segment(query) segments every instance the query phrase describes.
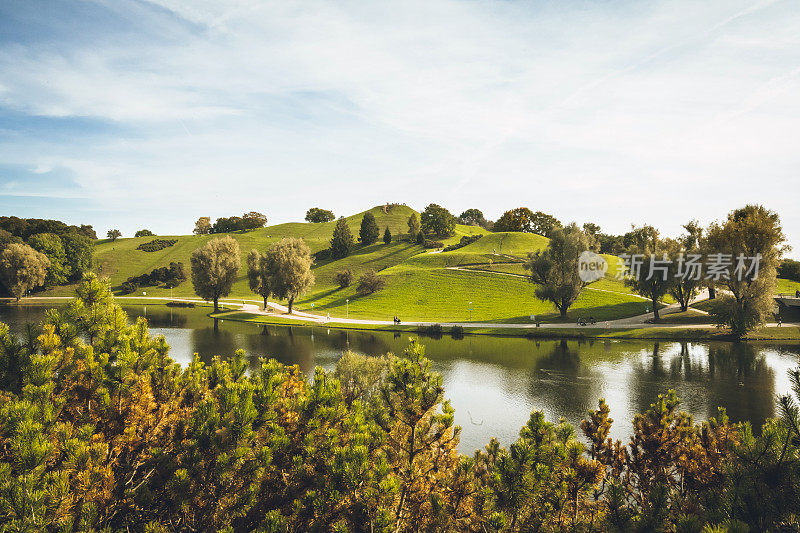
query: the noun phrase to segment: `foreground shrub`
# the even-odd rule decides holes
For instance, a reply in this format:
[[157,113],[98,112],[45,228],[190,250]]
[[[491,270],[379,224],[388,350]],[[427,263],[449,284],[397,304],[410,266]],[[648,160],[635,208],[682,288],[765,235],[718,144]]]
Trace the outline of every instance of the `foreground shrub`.
[[494,438],[471,458],[456,453],[461,429],[453,425],[454,411],[444,397],[441,375],[432,372],[422,346],[413,341],[400,357],[372,358],[346,352],[333,373],[317,368],[311,378],[295,367],[264,359],[249,368],[240,350],[229,360],[215,358],[207,365],[196,358],[184,369],[172,360],[163,337],[152,337],[143,318],[131,325],[112,297],[108,284],[88,274],[77,288],[77,299],[61,309],[48,311],[45,320],[19,340],[0,324],[0,525],[4,531],[374,531],[394,532],[439,531],[796,531],[800,482],[800,369],[789,373],[795,395],[779,398],[780,418],[768,421],[757,437],[747,425],[732,424],[724,414],[698,425],[683,411],[671,390],[634,419],[630,442],[612,441],[610,410],[602,399],[580,426],[587,444],[579,441],[569,423],[549,423],[542,412],[534,411],[514,442],[505,448]]

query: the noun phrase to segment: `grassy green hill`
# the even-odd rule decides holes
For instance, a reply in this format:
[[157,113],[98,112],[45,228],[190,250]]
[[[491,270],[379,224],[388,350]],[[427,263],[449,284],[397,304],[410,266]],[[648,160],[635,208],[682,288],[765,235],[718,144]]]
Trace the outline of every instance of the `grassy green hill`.
[[[355,318],[389,319],[396,315],[406,320],[519,322],[530,320],[529,315],[535,314],[546,320],[555,318],[554,307],[533,297],[534,286],[525,278],[521,263],[528,253],[546,247],[548,240],[540,235],[507,232],[491,233],[478,227],[458,225],[454,236],[443,241],[446,245],[457,243],[462,236],[480,234],[481,238],[470,245],[448,252],[424,250],[421,246],[396,237],[407,235],[407,219],[415,211],[405,206],[395,206],[386,213],[381,206],[370,210],[382,232],[387,225],[396,239],[388,246],[381,241],[369,246],[358,246],[351,256],[338,260],[319,260],[314,267],[316,282],[310,292],[295,303],[299,310],[310,310],[335,317],[349,316]],[[143,252],[136,247],[154,238],[149,237],[99,241],[95,251],[96,271],[110,279],[116,288],[129,277],[142,274],[177,260],[188,266],[191,252],[215,236],[188,236],[158,236],[158,238],[178,240],[175,245],[156,252]],[[599,319],[613,319],[642,313],[647,303],[632,294],[619,282],[609,277],[593,284],[592,289],[584,292],[570,313],[570,320],[582,315],[592,315]],[[250,249],[264,250],[271,244],[287,236],[302,237],[314,252],[327,249],[336,222],[324,223],[286,223],[250,231],[230,234],[240,243],[243,263]],[[385,289],[368,296],[357,296],[354,285],[341,290],[335,282],[335,273],[347,267],[357,276],[372,267],[386,280]],[[150,296],[194,297],[191,281],[186,281],[174,290],[152,287],[142,288]],[[230,298],[259,299],[249,291],[244,264]],[[364,212],[346,218],[356,237]],[[61,287],[48,294],[71,294],[71,287]]]

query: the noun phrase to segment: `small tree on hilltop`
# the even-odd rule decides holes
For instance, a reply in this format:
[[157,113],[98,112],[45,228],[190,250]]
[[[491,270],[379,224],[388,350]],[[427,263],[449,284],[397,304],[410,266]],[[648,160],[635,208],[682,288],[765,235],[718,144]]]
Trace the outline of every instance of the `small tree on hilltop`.
[[480,210],[475,208],[471,208],[464,211],[458,218],[458,223],[465,225],[470,225],[484,227],[486,226],[487,222],[483,214]]
[[248,280],[250,290],[263,298],[265,312],[268,307],[268,299],[272,292],[271,281],[269,273],[267,256],[254,249],[249,253],[247,258]]
[[229,295],[233,284],[236,280],[241,263],[238,241],[229,236],[211,239],[206,245],[194,251],[191,256],[191,276],[194,289],[197,295],[207,300],[213,300],[215,313],[219,310],[218,302],[219,298]]
[[246,230],[261,228],[265,226],[267,222],[267,216],[259,212],[251,211],[243,215],[241,219],[241,229]]
[[436,204],[431,204],[426,207],[421,216],[421,226],[422,230],[426,235],[431,236],[431,235],[442,238],[452,236],[455,229],[456,219],[448,210]]
[[306,292],[316,281],[311,269],[314,260],[309,248],[302,239],[292,238],[284,238],[279,242],[272,245],[266,252],[267,271],[270,282],[272,294],[281,299],[288,299],[288,313],[292,312],[293,305],[295,298]]
[[383,240],[385,244],[390,244],[392,241],[392,236],[388,226],[385,229],[384,233]]
[[335,259],[344,258],[350,254],[354,245],[354,238],[345,218],[340,216],[334,229],[330,245],[331,256]]
[[530,219],[530,227],[532,232],[549,238],[556,229],[562,227],[561,222],[554,216],[538,211],[533,213]]
[[143,229],[136,231],[135,236],[136,237],[145,237],[154,236],[153,232],[147,229]]
[[421,232],[420,221],[417,213],[412,213],[407,222],[409,230],[409,240],[416,243],[418,236]]
[[0,278],[5,286],[18,302],[25,293],[37,287],[44,285],[50,263],[46,256],[42,253],[25,244],[13,243],[7,246],[0,255]]
[[205,235],[210,234],[212,229],[212,225],[209,217],[201,217],[196,221],[194,231],[192,232],[196,235]]
[[531,232],[531,220],[533,213],[527,207],[519,207],[505,212],[494,224],[493,231],[498,232]]
[[380,235],[379,228],[374,217],[375,216],[368,212],[362,218],[359,235],[359,239],[363,245],[369,245],[375,243]]
[[589,241],[586,235],[574,223],[564,228],[558,228],[552,233],[550,241],[545,251],[537,251],[528,255],[528,259],[523,265],[525,269],[531,272],[530,280],[537,284],[534,295],[539,299],[553,303],[559,311],[561,317],[565,318],[569,308],[577,299],[586,284],[580,277],[578,259],[581,254],[588,249]]
[[305,217],[305,221],[312,223],[320,223],[327,222],[331,221],[335,219],[334,213],[332,211],[314,207],[308,210]]
[[107,236],[112,242],[114,241],[118,238],[122,236],[122,234],[120,230],[116,229],[112,229],[107,232]]

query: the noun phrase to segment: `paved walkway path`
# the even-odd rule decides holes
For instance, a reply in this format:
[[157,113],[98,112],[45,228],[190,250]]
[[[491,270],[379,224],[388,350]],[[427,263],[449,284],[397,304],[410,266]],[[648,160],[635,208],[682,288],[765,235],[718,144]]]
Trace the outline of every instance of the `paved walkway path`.
[[[286,306],[268,301],[269,311],[263,309],[261,300],[237,299],[220,300],[222,311],[235,311],[295,321],[299,323],[314,323],[322,325],[329,323],[371,326],[372,325],[390,326],[395,325],[392,321],[331,317],[295,310],[290,315]],[[665,324],[647,322],[653,319],[653,312],[632,317],[607,321],[599,321],[595,324],[586,324],[585,329],[618,329],[663,328],[677,329],[686,328],[714,328],[714,325],[694,324]],[[444,327],[460,326],[464,328],[531,329],[536,329],[536,325],[532,323],[457,322],[427,321],[403,321],[400,325],[411,326],[426,326],[438,324]],[[199,299],[138,296],[116,296],[116,300],[144,300],[164,302],[170,301],[200,304],[208,303]],[[541,323],[540,329],[567,329],[579,327],[575,322],[567,323]],[[73,297],[24,297],[23,302],[70,300]],[[680,311],[680,305],[675,302],[659,310],[660,316]],[[702,292],[691,303],[706,299],[708,292]],[[14,298],[0,298],[0,301],[14,303]],[[800,327],[800,323],[784,323],[783,325]],[[778,323],[767,323],[767,327],[776,327]]]

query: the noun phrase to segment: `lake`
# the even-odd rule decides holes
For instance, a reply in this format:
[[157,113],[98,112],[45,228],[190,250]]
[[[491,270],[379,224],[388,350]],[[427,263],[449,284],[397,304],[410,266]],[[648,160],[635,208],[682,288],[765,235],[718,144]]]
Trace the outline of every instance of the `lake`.
[[[756,428],[776,413],[775,396],[790,391],[787,370],[800,365],[800,343],[753,343],[596,340],[545,340],[467,335],[462,339],[421,337],[434,370],[442,374],[446,396],[454,406],[456,423],[463,428],[460,451],[470,454],[496,436],[505,446],[514,440],[532,410],[541,410],[555,423],[560,415],[576,427],[602,396],[609,403],[614,421],[613,438],[629,439],[632,416],[647,409],[658,395],[675,388],[683,406],[698,422],[716,414],[718,405],[725,408],[733,421],[751,421]],[[296,364],[309,375],[315,366],[332,369],[344,349],[370,355],[401,354],[409,341],[409,334],[331,330],[323,327],[266,327],[221,320],[216,331],[206,309],[174,309],[161,305],[123,306],[131,317],[146,316],[153,334],[165,336],[171,347],[171,357],[185,365],[196,352],[207,362],[215,355],[228,356],[242,348],[255,366],[259,356],[272,357],[285,364]],[[45,309],[41,307],[0,306],[0,319],[17,332],[25,322],[40,322]]]

